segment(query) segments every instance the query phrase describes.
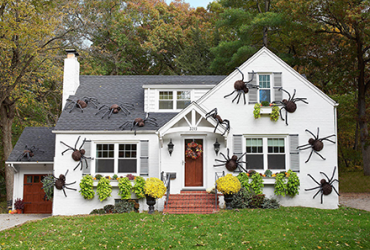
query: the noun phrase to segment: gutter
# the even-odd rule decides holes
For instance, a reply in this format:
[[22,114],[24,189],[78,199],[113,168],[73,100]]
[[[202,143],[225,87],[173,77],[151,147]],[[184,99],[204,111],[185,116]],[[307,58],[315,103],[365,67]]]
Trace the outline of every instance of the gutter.
[[15,173],[18,173],[18,170],[14,167],[13,163],[11,163],[7,165],[11,168],[12,168]]
[[[81,131],[73,131],[67,130],[63,131],[59,130],[53,130],[52,133],[57,134],[129,134],[133,135],[134,133],[134,132],[130,130],[122,131],[85,131],[87,130]],[[137,129],[136,134],[155,134],[158,132],[155,130],[138,130]]]
[[14,169],[14,164],[25,165],[25,164],[28,165],[47,164],[54,164],[54,162],[22,162],[18,161],[16,162],[7,162],[5,163],[9,165],[7,166],[12,166]]

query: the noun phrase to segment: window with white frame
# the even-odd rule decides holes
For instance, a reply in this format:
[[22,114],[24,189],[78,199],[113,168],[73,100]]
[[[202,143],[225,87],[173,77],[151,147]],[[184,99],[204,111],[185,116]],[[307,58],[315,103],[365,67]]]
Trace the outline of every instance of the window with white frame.
[[188,106],[191,102],[191,91],[159,91],[159,110],[176,110],[183,109]]
[[272,170],[286,170],[286,148],[285,138],[271,138],[264,137],[260,138],[246,138],[246,160],[248,163],[248,169],[265,170],[269,169]]
[[96,144],[96,148],[95,171],[97,173],[113,173],[117,174],[122,173],[137,173],[137,144],[133,144],[127,143],[128,144],[116,143],[113,144]]
[[265,75],[261,74],[260,76],[259,74],[259,102],[266,101],[270,103],[271,101],[271,88],[270,75]]

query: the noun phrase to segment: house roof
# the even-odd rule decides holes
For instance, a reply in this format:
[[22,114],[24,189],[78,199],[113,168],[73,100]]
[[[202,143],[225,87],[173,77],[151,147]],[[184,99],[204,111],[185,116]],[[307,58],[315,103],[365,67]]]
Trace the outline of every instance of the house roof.
[[[144,92],[143,85],[166,85],[170,86],[177,85],[216,85],[227,76],[133,76],[80,76],[80,84],[76,92],[75,96],[70,96],[71,99],[75,101],[84,97],[96,97],[101,105],[105,105],[109,107],[114,104],[127,103],[133,104],[135,108],[129,115],[125,116],[121,112],[114,114],[108,120],[106,115],[102,120],[103,111],[96,115],[98,111],[94,106],[89,104],[82,112],[78,109],[74,109],[70,114],[70,109],[64,109],[59,119],[54,131],[121,131],[119,126],[128,121],[132,121],[136,118],[145,118],[146,114],[144,111]],[[160,127],[173,118],[178,113],[156,113],[150,113],[150,117],[155,118],[158,124],[158,127],[148,124],[143,127],[136,127],[136,130],[151,130],[155,131]],[[129,130],[129,127],[124,130]]]
[[[26,127],[17,142],[13,150],[7,160],[7,162],[16,162],[19,156],[23,153],[25,149],[26,144],[28,148],[34,147],[39,149],[30,160],[30,162],[53,162],[54,158],[55,150],[55,134],[52,133],[53,128],[43,127]],[[21,158],[21,162],[27,162],[27,158]]]

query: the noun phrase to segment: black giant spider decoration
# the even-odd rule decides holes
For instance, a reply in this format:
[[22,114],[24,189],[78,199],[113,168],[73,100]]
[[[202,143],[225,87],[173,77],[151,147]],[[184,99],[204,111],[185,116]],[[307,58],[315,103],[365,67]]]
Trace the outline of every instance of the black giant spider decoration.
[[97,99],[98,98],[92,97],[83,97],[82,100],[79,99],[76,101],[69,99],[67,99],[68,104],[65,107],[65,109],[67,109],[71,107],[71,110],[68,112],[71,113],[75,108],[79,108],[82,113],[83,111],[83,109],[87,107],[89,103],[92,103],[96,109],[97,107],[98,109],[97,105],[100,104]]
[[317,195],[317,194],[321,192],[321,204],[323,204],[323,195],[327,195],[331,194],[332,190],[334,189],[334,190],[339,197],[340,195],[333,185],[333,184],[335,181],[340,182],[336,179],[334,179],[333,180],[336,169],[336,167],[334,167],[334,170],[331,178],[329,179],[327,175],[325,173],[321,172],[320,173],[324,175],[327,179],[328,180],[322,179],[321,179],[320,183],[315,180],[309,173],[308,176],[316,182],[319,186],[313,188],[307,189],[304,190],[307,191],[311,191],[309,190],[319,189],[315,195],[313,197],[314,199]]
[[[301,101],[307,104],[309,103],[305,101],[308,98],[294,98],[296,93],[296,89],[294,89],[294,91],[293,96],[289,95],[291,94],[285,90],[281,87],[280,88],[279,86],[278,91],[283,91],[288,94],[289,97],[287,101],[287,99],[283,99],[282,101],[274,101],[273,103],[284,106],[279,109],[281,119],[286,121],[286,125],[288,125],[288,119],[287,115],[289,111],[289,113],[293,113],[296,111],[297,107],[296,102]],[[282,110],[285,109],[285,120],[282,115]]]
[[82,160],[85,160],[86,168],[88,168],[87,159],[94,159],[91,157],[86,157],[85,154],[85,150],[83,149],[82,148],[86,141],[86,137],[83,141],[79,149],[77,149],[77,145],[79,140],[81,136],[79,136],[75,144],[75,147],[73,148],[70,146],[61,141],[61,143],[68,147],[69,148],[62,152],[62,155],[69,150],[72,150],[73,152],[71,156],[74,161],[79,161],[78,165],[74,168],[75,171],[80,164],[81,164],[81,171],[82,169]]
[[112,114],[117,114],[120,110],[126,116],[131,113],[130,112],[129,110],[133,110],[135,105],[127,103],[122,103],[120,104],[113,104],[113,105],[109,107],[105,105],[102,105],[99,109],[99,111],[94,115],[98,115],[101,112],[105,111],[102,117],[101,116],[102,120],[108,113],[108,119],[110,118]]
[[20,161],[24,158],[28,158],[27,159],[29,162],[33,156],[34,156],[35,152],[41,151],[40,152],[44,153],[45,152],[39,149],[34,146],[30,147],[30,148],[26,145],[25,144],[25,149],[19,156],[16,161]]
[[310,133],[314,138],[315,139],[311,138],[308,140],[308,144],[302,145],[297,147],[297,149],[302,150],[308,149],[310,148],[312,149],[310,154],[308,158],[305,162],[306,164],[310,159],[311,157],[313,152],[314,152],[318,155],[324,160],[327,160],[317,152],[322,150],[324,146],[323,141],[326,140],[331,142],[335,144],[335,142],[329,139],[327,139],[331,137],[336,135],[334,134],[323,138],[319,138],[319,126],[317,129],[317,136],[315,136],[312,132],[307,129],[305,131]]
[[[77,189],[75,189],[67,187],[69,185],[75,184],[76,182],[76,181],[72,183],[67,184],[66,182],[66,178],[68,171],[69,170],[67,170],[65,175],[61,174],[59,176],[59,178],[58,178],[53,175],[52,177],[52,181],[51,183],[47,185],[42,187],[42,189],[55,185],[56,189],[61,190],[63,190],[66,198],[67,196],[65,190],[65,189],[69,189],[72,190],[77,191]],[[48,178],[47,176],[46,178]]]
[[219,116],[217,112],[217,107],[206,114],[206,119],[208,119],[208,117],[211,117],[215,119],[217,123],[216,128],[215,126],[214,133],[215,133],[218,126],[221,124],[226,126],[226,128],[223,134],[221,135],[223,135],[228,131],[230,131],[230,124],[229,120],[225,119],[224,120]]
[[220,162],[223,164],[214,165],[214,167],[225,166],[227,170],[231,172],[235,171],[238,167],[244,171],[245,172],[247,172],[247,170],[242,167],[241,163],[246,163],[248,162],[240,161],[240,159],[246,155],[246,153],[242,154],[239,158],[235,155],[233,155],[230,159],[229,154],[229,149],[227,149],[227,158],[223,153],[219,153],[224,157],[225,160],[221,160],[217,159],[214,160]]
[[237,102],[238,105],[241,96],[243,93],[244,100],[244,104],[246,104],[246,101],[245,94],[249,92],[249,88],[257,88],[258,90],[259,86],[257,85],[249,84],[253,79],[255,74],[253,70],[252,73],[252,78],[248,81],[244,82],[244,74],[238,69],[240,68],[236,68],[242,75],[242,80],[239,80],[234,83],[234,91],[223,97],[225,98],[232,95],[235,92],[237,92],[237,94],[235,98],[231,101],[233,102],[237,99],[238,99]]
[[[149,117],[149,113],[148,112],[145,119],[139,118],[137,118],[132,121],[127,121],[120,126],[118,127],[121,128],[123,131],[125,127],[130,126],[131,131],[135,126],[139,127],[143,127],[147,123],[151,124],[157,127],[158,127],[158,125],[155,118]],[[136,136],[136,129],[135,127],[134,133]]]

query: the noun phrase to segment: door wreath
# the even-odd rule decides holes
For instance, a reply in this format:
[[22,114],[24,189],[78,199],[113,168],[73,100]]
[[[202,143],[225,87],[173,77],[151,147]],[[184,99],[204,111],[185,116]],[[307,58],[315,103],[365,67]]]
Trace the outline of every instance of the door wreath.
[[188,158],[196,159],[201,156],[203,151],[202,149],[202,145],[198,144],[194,142],[191,142],[187,144],[186,152],[185,153]]

